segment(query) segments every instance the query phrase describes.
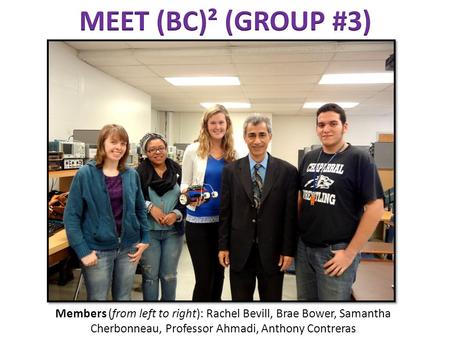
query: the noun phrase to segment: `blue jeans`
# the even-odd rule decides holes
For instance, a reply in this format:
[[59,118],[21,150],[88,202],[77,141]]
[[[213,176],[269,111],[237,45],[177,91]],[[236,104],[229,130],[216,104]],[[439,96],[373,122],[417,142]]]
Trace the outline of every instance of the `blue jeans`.
[[360,254],[358,253],[353,262],[341,276],[337,277],[333,277],[326,275],[323,266],[327,261],[331,259],[334,255],[332,251],[345,249],[349,243],[338,243],[325,247],[311,247],[307,246],[299,239],[297,248],[296,267],[297,293],[298,300],[315,301],[329,301],[333,300],[346,301],[351,300],[352,286],[355,280],[357,268],[360,260]]
[[150,230],[150,247],[144,252],[140,261],[142,272],[142,283],[143,297],[145,301],[157,301],[159,298],[159,282],[161,282],[161,301],[174,301],[176,297],[177,273],[177,269],[178,263],[182,249],[183,241],[183,237],[175,230]]
[[112,291],[112,300],[117,301],[130,300],[137,264],[130,262],[129,253],[135,253],[137,249],[133,247],[104,251],[96,250],[96,254],[98,259],[96,265],[87,267],[82,264],[82,271],[87,291],[87,297],[89,301],[103,301],[107,300],[108,292],[111,287]]

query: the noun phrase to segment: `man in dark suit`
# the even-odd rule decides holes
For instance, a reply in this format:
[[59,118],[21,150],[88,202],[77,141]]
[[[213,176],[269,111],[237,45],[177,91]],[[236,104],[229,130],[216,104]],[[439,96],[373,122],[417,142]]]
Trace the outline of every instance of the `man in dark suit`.
[[225,166],[222,176],[222,191],[219,236],[219,261],[225,267],[230,266],[230,278],[232,301],[252,301],[257,278],[260,301],[280,301],[282,297],[282,288],[284,272],[292,263],[296,248],[297,194],[297,171],[294,166],[267,153],[267,148],[272,138],[271,120],[266,117],[255,115],[246,119],[244,126],[244,138],[249,150],[249,155]]

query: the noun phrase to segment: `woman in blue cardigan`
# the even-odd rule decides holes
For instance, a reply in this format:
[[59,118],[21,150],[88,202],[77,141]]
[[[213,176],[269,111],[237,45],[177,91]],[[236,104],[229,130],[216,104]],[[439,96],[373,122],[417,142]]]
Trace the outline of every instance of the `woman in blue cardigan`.
[[73,180],[64,214],[64,222],[69,242],[81,261],[83,275],[87,291],[88,300],[107,301],[108,291],[111,286],[113,301],[130,300],[137,265],[144,250],[148,247],[149,237],[145,205],[140,185],[139,177],[136,171],[125,166],[129,151],[129,141],[128,134],[122,126],[111,124],[103,127],[99,135],[95,161],[89,161],[85,166],[81,167]]

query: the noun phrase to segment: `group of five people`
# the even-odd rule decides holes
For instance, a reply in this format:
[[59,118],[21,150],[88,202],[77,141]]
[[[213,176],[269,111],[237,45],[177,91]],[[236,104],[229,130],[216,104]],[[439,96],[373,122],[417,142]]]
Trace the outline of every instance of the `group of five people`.
[[[281,301],[284,272],[295,262],[298,299],[310,301],[333,300],[349,300],[359,261],[361,248],[372,234],[383,213],[383,191],[376,167],[370,157],[344,140],[348,127],[344,110],[336,104],[330,103],[319,108],[316,115],[316,131],[323,147],[306,153],[298,170],[290,164],[269,154],[267,149],[272,137],[272,126],[269,118],[258,115],[247,117],[242,131],[250,155],[240,158],[234,148],[232,121],[225,107],[218,104],[204,113],[198,139],[186,148],[181,167],[167,156],[167,142],[160,134],[148,133],[141,140],[141,150],[146,155],[136,171],[125,166],[129,151],[129,139],[124,127],[108,124],[100,131],[96,158],[80,169],[74,178],[64,216],[64,221],[70,245],[80,259],[89,300],[106,300],[110,288],[113,300],[129,300],[138,263],[141,269],[143,298],[147,301],[171,301],[176,300],[177,268],[185,234],[195,276],[192,301],[221,301],[225,267],[229,267],[232,301],[251,301],[257,284],[260,301]],[[192,186],[210,186],[219,197],[209,199],[199,198],[184,206],[179,201],[180,193],[185,193]]]

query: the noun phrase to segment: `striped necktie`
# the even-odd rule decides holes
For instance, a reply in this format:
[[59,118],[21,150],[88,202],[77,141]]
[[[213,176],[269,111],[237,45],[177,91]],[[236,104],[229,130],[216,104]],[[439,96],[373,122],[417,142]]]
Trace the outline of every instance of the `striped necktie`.
[[263,184],[261,176],[260,176],[258,171],[261,166],[262,165],[258,163],[254,165],[254,173],[252,178],[253,184],[253,198],[255,206],[258,209],[260,206],[260,200],[261,202]]

